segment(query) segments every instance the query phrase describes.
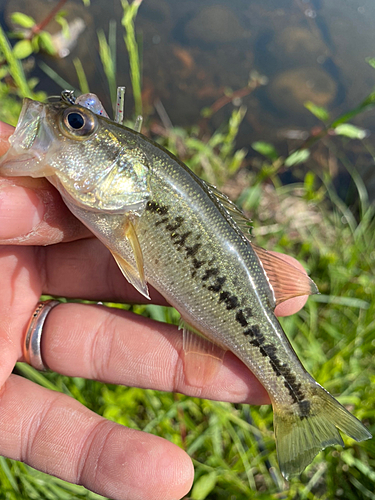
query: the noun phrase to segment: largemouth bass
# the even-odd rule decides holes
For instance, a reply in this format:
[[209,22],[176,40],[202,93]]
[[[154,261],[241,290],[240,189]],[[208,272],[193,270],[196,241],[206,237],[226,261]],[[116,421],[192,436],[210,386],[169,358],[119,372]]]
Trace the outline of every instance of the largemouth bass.
[[250,242],[240,227],[247,222],[242,213],[224,195],[200,179],[173,155],[143,135],[96,114],[85,107],[67,101],[45,104],[25,99],[17,127],[10,141],[11,147],[0,163],[1,175],[45,177],[58,189],[67,206],[109,249],[126,278],[147,298],[149,282],[181,313],[187,379],[193,386],[213,379],[226,350],[232,351],[255,375],[267,390],[274,409],[274,428],[279,466],[285,478],[303,471],[319,451],[330,445],[343,443],[338,429],[359,442],[372,437],[364,426],[306,372],[287,339],[274,313],[275,304],[290,297],[317,292],[316,286],[304,273]]

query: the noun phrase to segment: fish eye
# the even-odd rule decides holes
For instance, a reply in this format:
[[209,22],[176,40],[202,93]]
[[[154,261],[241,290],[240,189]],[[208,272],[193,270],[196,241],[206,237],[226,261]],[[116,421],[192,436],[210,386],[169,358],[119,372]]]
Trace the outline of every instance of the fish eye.
[[68,114],[67,115],[66,119],[71,128],[77,130],[81,129],[84,125],[85,121],[82,115],[76,112],[72,112]]
[[83,139],[88,137],[96,130],[97,122],[95,115],[91,112],[81,107],[77,107],[73,106],[68,108],[64,110],[62,117],[61,127],[66,135],[66,133],[76,139]]

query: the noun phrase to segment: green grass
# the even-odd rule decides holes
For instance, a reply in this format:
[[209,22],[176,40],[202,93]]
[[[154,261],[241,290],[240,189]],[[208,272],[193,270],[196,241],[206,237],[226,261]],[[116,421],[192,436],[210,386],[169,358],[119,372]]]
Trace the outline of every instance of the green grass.
[[[251,172],[242,168],[245,151],[236,151],[235,139],[245,110],[234,110],[231,121],[203,142],[197,130],[170,129],[160,141],[175,153],[202,177],[229,192],[234,179],[242,188],[236,191],[237,203],[252,217],[257,243],[267,248],[289,253],[304,262],[322,294],[310,298],[304,309],[294,316],[282,319],[282,324],[298,355],[310,373],[375,433],[375,365],[374,360],[375,332],[375,231],[374,206],[369,203],[363,183],[345,155],[341,139],[322,136],[326,152],[335,155],[351,174],[356,192],[351,207],[339,198],[328,175],[324,173],[324,165],[315,165],[310,161],[308,170],[302,175],[295,157],[286,164],[301,177],[299,183],[282,186],[278,174],[286,163],[269,144],[257,144],[268,159],[255,165]],[[194,462],[196,474],[190,497],[195,500],[302,499],[345,499],[362,500],[375,498],[375,440],[357,444],[344,437],[347,448],[329,448],[320,454],[301,477],[285,484],[278,471],[272,427],[271,407],[252,407],[197,399],[175,394],[109,385],[78,378],[70,378],[53,373],[41,374],[26,365],[18,365],[18,372],[39,384],[68,394],[99,414],[118,423],[166,438],[186,450]],[[0,458],[0,499],[93,499],[102,498],[84,489],[40,473],[21,463]],[[6,69],[16,83],[16,92],[0,81],[1,117],[15,122],[20,108],[19,96],[42,97],[32,91],[33,84],[26,79],[21,66],[13,56],[1,31],[0,44]],[[133,27],[138,2],[132,8],[124,1],[123,6],[128,15],[123,21],[127,28],[127,40],[137,112],[140,108],[140,63]],[[100,31],[101,56],[113,98],[115,85],[115,49],[111,35],[108,43]],[[166,306],[122,306],[157,320],[176,323],[178,315]],[[89,88],[78,60],[76,65],[82,87]],[[311,109],[327,119],[322,110]],[[372,101],[363,101],[361,110]]]

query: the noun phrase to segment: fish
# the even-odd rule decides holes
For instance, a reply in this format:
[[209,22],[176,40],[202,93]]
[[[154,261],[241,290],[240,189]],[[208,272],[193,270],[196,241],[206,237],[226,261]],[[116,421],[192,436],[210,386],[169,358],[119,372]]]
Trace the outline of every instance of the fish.
[[10,148],[0,162],[0,175],[45,177],[60,193],[68,208],[110,251],[126,279],[145,297],[149,298],[148,285],[154,286],[181,315],[185,372],[189,384],[195,386],[213,381],[227,351],[234,353],[260,381],[267,391],[273,406],[275,439],[279,467],[285,479],[300,474],[320,451],[330,445],[344,445],[340,431],[359,442],[372,437],[366,427],[320,385],[304,368],[293,349],[274,313],[276,304],[295,296],[317,293],[317,286],[304,272],[250,241],[249,222],[240,209],[215,187],[202,180],[170,152],[140,133],[98,114],[62,94],[61,101],[45,103],[25,99],[15,132],[10,138]]

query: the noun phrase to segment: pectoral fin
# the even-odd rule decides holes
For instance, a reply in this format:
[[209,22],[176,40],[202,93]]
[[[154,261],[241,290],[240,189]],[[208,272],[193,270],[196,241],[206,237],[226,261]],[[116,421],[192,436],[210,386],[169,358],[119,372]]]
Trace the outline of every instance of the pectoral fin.
[[121,271],[127,280],[143,295],[148,299],[150,299],[147,284],[141,277],[137,269],[116,253],[111,252],[115,260]]
[[139,242],[134,224],[130,219],[127,219],[124,228],[124,235],[128,241],[132,249],[134,256],[136,266],[135,267],[113,251],[112,254],[122,272],[126,278],[138,291],[148,299],[150,298],[144,272],[144,264],[142,251]]
[[221,367],[226,350],[218,346],[203,336],[181,318],[179,328],[183,330],[184,369],[186,378],[189,385],[200,388],[211,383],[214,379]]
[[279,257],[274,253],[266,250],[251,243],[252,248],[253,248],[262,264],[274,292],[276,301],[276,305],[284,301],[294,297],[319,293],[317,286],[309,277],[306,273]]

